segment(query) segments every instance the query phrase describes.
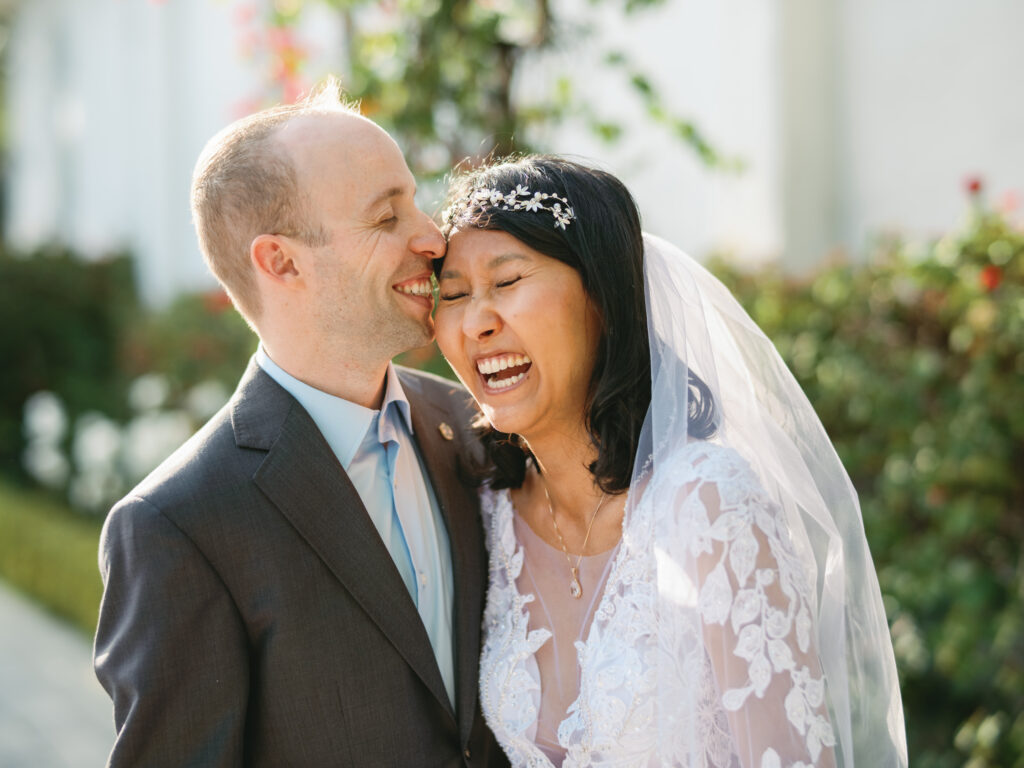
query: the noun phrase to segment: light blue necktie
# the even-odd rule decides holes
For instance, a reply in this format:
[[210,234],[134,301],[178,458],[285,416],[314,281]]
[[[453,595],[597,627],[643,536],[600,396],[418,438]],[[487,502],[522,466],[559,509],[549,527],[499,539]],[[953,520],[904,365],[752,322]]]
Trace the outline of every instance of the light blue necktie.
[[391,402],[383,413],[384,422],[378,425],[387,457],[389,489],[392,493],[392,525],[400,544],[389,548],[394,559],[403,561],[399,566],[430,639],[450,700],[454,702],[454,670],[452,624],[452,582],[448,539],[439,508],[432,502],[425,473],[410,435],[405,431],[405,423],[397,403]]
[[389,510],[389,514],[370,514],[414,603],[418,605],[416,580],[411,556],[395,504],[395,461],[398,451],[398,444],[392,441],[382,443],[379,438],[379,427],[380,413],[375,413],[368,428],[358,452],[375,463],[377,468],[374,474],[372,498],[379,503],[378,510]]

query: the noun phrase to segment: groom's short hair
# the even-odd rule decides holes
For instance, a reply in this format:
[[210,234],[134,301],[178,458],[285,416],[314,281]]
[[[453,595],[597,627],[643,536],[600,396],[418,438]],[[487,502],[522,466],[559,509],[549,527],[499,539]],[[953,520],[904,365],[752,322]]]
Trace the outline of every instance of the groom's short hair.
[[201,250],[208,266],[230,296],[239,312],[251,325],[260,314],[261,304],[254,271],[250,263],[249,252],[251,241],[260,234],[279,234],[291,236],[313,246],[326,245],[328,233],[322,222],[314,221],[308,199],[302,189],[292,160],[276,138],[277,132],[292,119],[302,116],[339,113],[359,115],[358,105],[345,99],[339,81],[331,76],[302,101],[263,110],[237,120],[211,138],[200,155],[193,173],[191,192],[191,211]]

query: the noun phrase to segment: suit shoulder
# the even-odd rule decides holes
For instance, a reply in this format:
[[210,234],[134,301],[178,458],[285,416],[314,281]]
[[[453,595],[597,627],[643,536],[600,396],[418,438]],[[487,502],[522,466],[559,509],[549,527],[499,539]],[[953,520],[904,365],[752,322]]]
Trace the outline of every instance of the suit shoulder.
[[454,392],[467,392],[458,380],[451,379],[432,373],[421,370],[395,364],[395,369],[398,374],[403,386],[411,385],[419,388],[423,391]]
[[476,426],[481,416],[480,412],[472,396],[461,383],[432,374],[396,366],[401,381],[407,392],[414,392],[419,402],[427,404],[437,418],[454,429],[457,441],[464,451],[481,460],[479,437]]
[[240,457],[240,452],[236,444],[229,403],[133,488],[125,497],[145,501],[157,509],[166,509],[191,503],[224,482],[231,473],[232,466]]
[[442,377],[438,375],[401,366],[395,366],[402,384],[403,388],[413,389],[424,398],[440,407],[459,413],[465,412],[472,413],[476,411],[475,405],[470,394],[460,382]]

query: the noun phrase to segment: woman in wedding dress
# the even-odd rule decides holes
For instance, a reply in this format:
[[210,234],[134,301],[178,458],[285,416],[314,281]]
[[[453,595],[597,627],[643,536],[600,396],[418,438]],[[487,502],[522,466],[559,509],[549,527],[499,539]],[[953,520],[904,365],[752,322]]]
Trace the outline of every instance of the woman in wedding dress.
[[482,167],[456,180],[444,218],[449,250],[437,269],[441,295],[435,319],[440,348],[482,410],[481,495],[491,564],[479,682],[483,713],[514,766],[666,766],[750,768],[829,766],[884,768],[907,765],[902,709],[886,620],[854,490],[812,408],[772,346],[723,286],[682,251],[641,231],[636,205],[622,183],[609,174],[561,159],[535,156]]

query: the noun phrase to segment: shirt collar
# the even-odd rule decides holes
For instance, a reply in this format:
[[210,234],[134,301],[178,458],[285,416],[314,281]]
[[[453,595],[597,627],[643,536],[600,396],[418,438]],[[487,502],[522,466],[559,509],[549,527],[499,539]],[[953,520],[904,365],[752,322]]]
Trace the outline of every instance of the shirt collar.
[[[342,465],[347,471],[371,424],[377,423],[378,437],[382,442],[397,438],[396,431],[403,423],[409,434],[413,433],[410,406],[393,365],[389,363],[387,368],[385,391],[380,411],[369,409],[310,386],[291,375],[275,363],[260,344],[254,357],[259,367],[292,395],[309,414]],[[382,413],[384,418],[375,418]]]
[[410,435],[414,432],[411,417],[411,408],[393,364],[389,362],[386,375],[386,387],[381,410],[385,415],[385,420],[398,419],[404,424]]

